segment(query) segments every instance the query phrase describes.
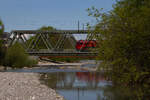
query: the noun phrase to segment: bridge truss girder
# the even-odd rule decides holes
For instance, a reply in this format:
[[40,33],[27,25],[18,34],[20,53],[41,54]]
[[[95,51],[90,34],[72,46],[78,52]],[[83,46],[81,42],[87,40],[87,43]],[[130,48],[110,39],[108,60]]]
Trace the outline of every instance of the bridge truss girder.
[[[12,31],[13,36],[12,38],[9,46],[11,46],[16,42],[21,42],[23,46],[27,52],[28,53],[32,55],[36,55],[43,56],[41,55],[47,56],[45,55],[51,56],[49,55],[56,56],[58,54],[62,56],[68,55],[73,56],[79,56],[77,55],[86,56],[96,56],[97,54],[98,53],[94,53],[92,54],[91,52],[87,53],[89,52],[84,53],[80,53],[80,51],[76,51],[75,47],[76,45],[76,41],[73,35],[74,34],[87,34],[87,36],[86,41],[91,40],[93,39],[95,35],[91,33],[93,32],[91,30],[90,32],[85,30],[84,31],[80,31],[72,30],[74,31],[68,30],[67,31],[61,30],[60,32],[60,30],[48,32],[46,31],[33,31],[29,30],[28,32],[28,30],[24,31],[18,30],[20,31]],[[64,45],[66,41],[67,39],[71,44],[73,48],[73,51],[71,52],[63,52],[64,50]],[[57,35],[55,34],[59,34],[60,35],[58,40],[57,40],[55,44],[52,43],[52,41],[50,41],[50,34]],[[43,42],[44,46],[45,44],[46,50],[47,51],[43,51],[41,50],[39,51],[37,50],[41,48],[38,48],[38,46],[40,42]],[[28,39],[27,35],[29,34],[33,34],[36,35],[35,38],[34,38],[28,43],[27,44]],[[89,34],[90,33],[92,34]]]
[[[25,33],[21,31],[17,32],[19,31],[16,32],[12,31],[13,36],[11,40],[11,43],[8,45],[11,46],[16,42],[20,42],[22,43],[24,48],[28,51],[32,51],[36,49],[36,47],[38,47],[39,42],[43,42],[46,47],[47,50],[60,50],[58,49],[63,50],[64,48],[64,44],[66,41],[66,39],[68,39],[74,49],[75,49],[76,41],[73,35],[69,33],[68,35],[68,33],[64,34],[65,33],[61,34],[60,35],[60,36],[55,45],[52,44],[54,43],[51,43],[49,34],[51,33],[44,32],[42,32],[36,33],[36,35],[34,39],[32,39],[32,41],[28,44],[26,43],[28,39],[27,39],[26,35],[28,35],[28,33]],[[52,32],[53,35],[57,35],[55,34],[53,34]],[[30,32],[29,34],[31,34]]]

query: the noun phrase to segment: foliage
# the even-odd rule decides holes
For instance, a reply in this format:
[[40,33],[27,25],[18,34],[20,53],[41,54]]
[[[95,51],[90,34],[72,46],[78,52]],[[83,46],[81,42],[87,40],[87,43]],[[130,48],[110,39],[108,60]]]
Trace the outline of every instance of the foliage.
[[44,26],[39,29],[41,31],[48,31],[57,30],[53,27],[51,26]]
[[5,47],[4,49],[3,45],[2,35],[4,31],[4,26],[1,20],[0,21],[0,64],[2,65],[4,60],[5,54]]
[[3,65],[4,64],[4,60],[6,53],[6,49],[3,45],[3,41],[1,39],[0,41],[0,65]]
[[4,26],[1,20],[0,21],[0,36],[2,34],[4,30]]
[[95,27],[95,32],[99,32],[101,37],[98,37],[100,47],[99,50],[99,57],[103,62],[103,63],[100,67],[107,69],[109,74],[112,78],[113,82],[115,82],[115,84],[120,84],[128,85],[132,87],[143,87],[138,90],[142,92],[138,94],[138,99],[140,98],[145,99],[143,98],[148,98],[148,94],[150,94],[150,85],[149,87],[150,81],[150,65],[149,67],[150,61],[150,9],[150,1],[148,0],[120,0],[114,5],[113,6],[113,10],[107,13],[102,13],[98,10],[93,7],[90,9],[88,9],[90,17],[91,16],[97,17],[96,18],[98,22],[98,23]]
[[21,68],[26,66],[27,67],[34,66],[32,65],[36,64],[36,61],[29,58],[29,57],[26,53],[23,47],[18,43],[15,44],[9,48],[8,49],[6,53],[5,60],[5,65],[8,66],[12,67],[13,68]]

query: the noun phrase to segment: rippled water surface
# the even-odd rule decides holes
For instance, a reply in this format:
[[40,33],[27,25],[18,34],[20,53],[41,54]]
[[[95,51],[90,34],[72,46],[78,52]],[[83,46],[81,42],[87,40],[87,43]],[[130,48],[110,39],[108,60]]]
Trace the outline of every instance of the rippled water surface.
[[[49,67],[34,68],[28,69],[23,69],[7,70],[7,72],[30,72],[39,73],[40,75],[40,79],[41,83],[46,85],[49,87],[54,89],[67,100],[128,100],[127,94],[132,94],[129,92],[125,92],[125,94],[121,92],[115,88],[111,88],[113,87],[112,83],[109,78],[104,77],[103,73],[94,72],[90,71],[85,71],[77,69],[62,69],[58,66],[51,66]],[[87,66],[83,66],[81,67],[85,67]],[[89,64],[88,66],[90,66]]]
[[103,97],[104,99],[104,88],[108,87],[106,86],[111,86],[111,81],[105,79],[103,75],[104,74],[99,73],[86,71],[80,70],[64,69],[43,67],[43,68],[24,69],[7,70],[9,71],[7,72],[31,72],[40,73],[40,79],[41,83],[46,85],[49,87],[54,89],[67,100],[101,100]]
[[102,74],[93,72],[57,72],[55,73],[42,73],[40,79],[42,80],[43,84],[45,84],[50,87],[57,90],[58,93],[64,96],[66,100],[102,100],[100,99],[105,98],[104,93],[104,89],[111,85],[111,81],[106,80]]

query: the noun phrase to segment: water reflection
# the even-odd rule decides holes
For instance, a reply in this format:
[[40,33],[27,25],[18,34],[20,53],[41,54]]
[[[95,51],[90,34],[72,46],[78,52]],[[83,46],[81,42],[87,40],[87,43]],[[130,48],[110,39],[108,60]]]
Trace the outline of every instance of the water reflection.
[[[43,67],[41,68],[23,69],[7,70],[7,72],[29,72],[40,73],[40,79],[41,83],[46,85],[54,89],[60,94],[66,98],[66,100],[135,100],[135,96],[137,92],[137,90],[130,89],[125,86],[121,87],[120,85],[116,86],[112,85],[112,82],[107,78],[109,77],[104,77],[104,73],[90,72],[80,70],[62,69],[55,69],[47,67]],[[145,99],[148,100],[150,99]]]
[[62,95],[67,99],[65,100],[101,100],[105,98],[104,95],[104,87],[111,85],[111,81],[105,79],[103,74],[99,73],[91,72],[66,72],[68,73],[62,72],[58,72],[56,73],[47,73],[41,74],[41,75],[40,79],[43,84],[45,84],[51,88],[55,89]]

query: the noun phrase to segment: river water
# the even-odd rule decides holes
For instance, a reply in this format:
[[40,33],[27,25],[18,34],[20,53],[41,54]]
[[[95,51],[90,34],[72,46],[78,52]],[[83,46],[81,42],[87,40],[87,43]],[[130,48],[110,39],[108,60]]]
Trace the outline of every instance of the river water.
[[111,86],[111,81],[106,80],[102,74],[93,72],[84,72],[80,71],[81,72],[65,72],[47,73],[42,73],[40,79],[42,80],[43,84],[45,84],[50,87],[54,89],[60,94],[64,96],[66,100],[100,100],[106,97],[104,95],[104,90],[107,86]]
[[[49,87],[54,89],[67,100],[127,100],[125,96],[126,95],[120,95],[119,91],[117,95],[114,95],[114,91],[112,87],[112,83],[108,78],[104,77],[103,73],[90,71],[77,70],[73,69],[59,69],[59,67],[55,68],[51,67],[44,67],[42,68],[23,69],[9,70],[6,72],[32,72],[39,73],[40,75],[40,79],[41,83],[46,85]],[[89,64],[88,67],[90,66]],[[82,66],[85,67],[87,66]],[[92,66],[93,68],[93,65]],[[113,99],[114,98],[116,99]],[[121,99],[122,98],[124,99]]]

